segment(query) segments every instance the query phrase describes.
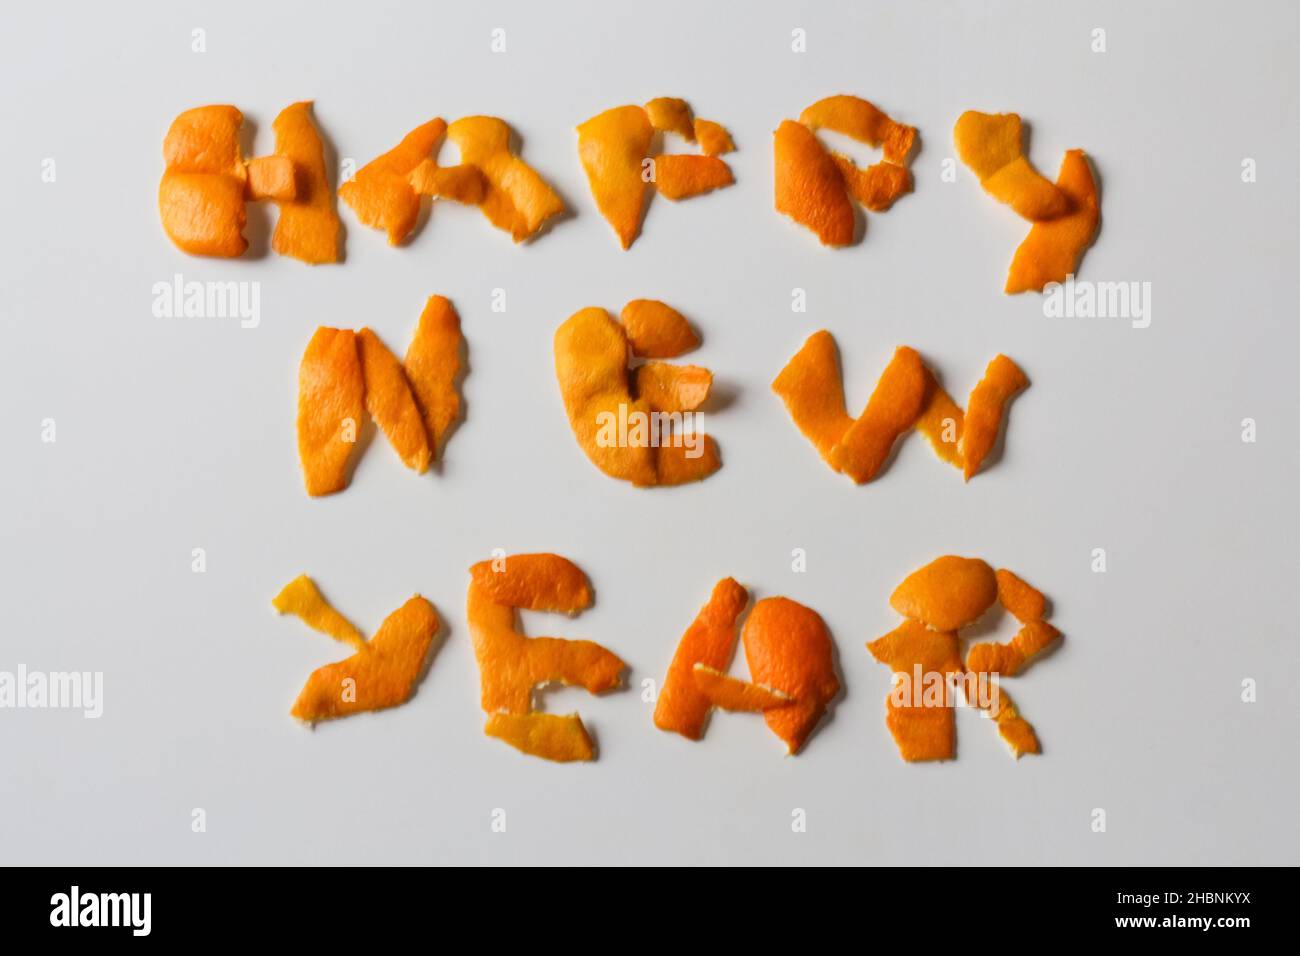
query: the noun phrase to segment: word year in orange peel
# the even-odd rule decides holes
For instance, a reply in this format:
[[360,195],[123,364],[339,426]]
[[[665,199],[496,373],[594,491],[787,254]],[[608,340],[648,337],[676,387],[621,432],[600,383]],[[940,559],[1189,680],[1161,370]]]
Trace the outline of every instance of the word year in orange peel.
[[[385,231],[390,245],[402,244],[416,228],[423,198],[445,199],[479,207],[488,220],[519,243],[538,234],[548,220],[564,211],[564,203],[552,187],[513,151],[511,126],[494,116],[469,116],[449,124],[437,117],[409,132],[397,146],[363,166],[351,180],[340,186],[339,195],[364,225]],[[438,166],[437,158],[445,138],[459,149],[460,163],[454,166]]]
[[751,678],[749,682],[728,675],[737,640],[739,619],[748,604],[748,590],[729,577],[716,583],[711,596],[682,637],[658,695],[653,719],[656,726],[695,741],[703,737],[709,714],[715,706],[732,712],[761,712],[770,730],[786,744],[788,754],[799,753],[841,687],[835,674],[832,640],[824,622],[816,612],[785,597],[764,598],[755,604],[745,620],[742,637]]
[[[852,95],[836,95],[820,100],[803,111],[798,122],[784,119],[774,133],[775,184],[775,208],[815,233],[823,245],[842,247],[855,243],[858,232],[858,214],[854,207],[854,199],[871,212],[884,212],[913,187],[909,166],[917,129],[898,123],[868,101]],[[827,149],[815,135],[820,128],[847,136],[874,148],[882,148],[882,160],[864,169],[848,157]]]
[[[897,684],[886,700],[886,723],[905,761],[951,760],[955,754],[954,681],[964,680],[967,701],[986,710],[1015,757],[1041,752],[1033,727],[1023,718],[995,678],[1017,675],[1030,660],[1061,638],[1060,632],[1044,620],[1046,601],[1043,595],[1012,572],[1001,568],[995,572],[985,561],[949,555],[939,558],[909,575],[892,594],[890,604],[907,619],[896,629],[866,645],[871,655],[894,671]],[[1009,643],[982,642],[972,646],[963,662],[960,652],[960,630],[980,620],[997,601],[1023,625]],[[995,680],[986,699],[973,692],[972,678],[982,679],[981,688],[988,689],[990,676]]]
[[1094,239],[1100,218],[1098,192],[1088,157],[1079,149],[1066,151],[1055,185],[1033,168],[1024,153],[1022,123],[1018,114],[990,114],[967,110],[958,120],[954,129],[954,141],[960,158],[976,175],[986,192],[1009,206],[1034,225],[1014,255],[1005,284],[1006,294],[1042,290],[1051,283],[1061,283],[1074,273],[1083,254]]
[[545,637],[531,639],[522,633],[518,619],[518,609],[575,615],[592,605],[593,593],[585,574],[573,563],[558,555],[542,553],[498,557],[472,565],[467,600],[468,623],[480,672],[482,709],[489,715],[484,733],[505,741],[522,752],[558,762],[587,761],[595,758],[595,747],[579,715],[552,715],[535,710],[535,691],[549,684],[579,686],[594,694],[620,687],[626,666],[622,660],[596,642]]
[[355,627],[328,603],[310,577],[302,574],[287,585],[272,602],[279,614],[293,614],[313,629],[355,647],[355,653],[344,660],[321,667],[311,674],[291,709],[292,716],[309,724],[362,712],[395,707],[410,699],[441,625],[435,607],[417,594],[387,617],[374,637],[367,641]]
[[926,436],[939,458],[961,469],[967,481],[976,473],[995,444],[1010,400],[1029,383],[1014,361],[1000,354],[989,363],[983,378],[971,392],[965,412],[957,406],[913,348],[899,347],[883,372],[862,414],[855,420],[847,414],[837,347],[830,332],[823,330],[812,334],[772,383],[772,390],[783,399],[799,431],[807,437],[830,467],[860,484],[872,480],[885,464],[897,439],[913,427]]
[[[623,249],[628,249],[639,235],[651,188],[674,202],[734,184],[732,170],[719,156],[735,149],[727,129],[714,122],[694,118],[690,106],[681,98],[659,97],[642,106],[631,105],[615,107],[590,118],[577,127],[579,156],[600,213],[615,230]],[[700,145],[701,154],[655,152],[656,138],[669,133]]]
[[307,493],[312,496],[328,495],[347,487],[364,412],[371,416],[407,466],[422,474],[438,456],[461,413],[459,386],[463,365],[464,341],[457,312],[446,298],[434,295],[428,299],[404,359],[400,363],[373,331],[318,327],[307,347],[300,364],[297,425],[298,448]]
[[[698,410],[710,394],[713,373],[699,366],[673,364],[656,360],[675,357],[698,346],[699,337],[680,313],[658,300],[639,299],[626,304],[618,322],[603,308],[591,307],[578,311],[558,328],[553,339],[556,374],[570,424],[579,445],[593,463],[605,474],[640,486],[673,485],[705,479],[721,466],[717,443],[709,436],[687,429],[688,416]],[[629,371],[633,358],[646,361]]]
[[239,140],[244,115],[232,105],[211,105],[186,110],[174,120],[165,137],[163,147],[165,168],[159,189],[159,211],[164,230],[177,247],[192,255],[232,258],[245,253],[246,201],[275,201],[280,210],[271,245],[276,252],[312,264],[339,262],[341,230],[326,172],[323,141],[313,119],[309,100],[288,106],[274,121],[275,150],[273,155],[244,161]]

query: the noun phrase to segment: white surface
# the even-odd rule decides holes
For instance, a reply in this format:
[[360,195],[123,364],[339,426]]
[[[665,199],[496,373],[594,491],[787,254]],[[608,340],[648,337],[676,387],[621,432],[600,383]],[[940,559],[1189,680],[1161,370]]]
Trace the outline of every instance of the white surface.
[[[373,1],[319,14],[321,4],[154,4],[152,10],[7,4],[0,39],[4,121],[0,416],[6,451],[0,474],[0,668],[104,671],[104,715],[0,710],[0,860],[18,863],[1156,863],[1298,863],[1295,667],[1296,419],[1297,10],[1292,4],[746,4],[741,16],[698,2],[563,5],[400,4]],[[555,184],[576,214],[536,243],[518,248],[474,211],[441,204],[408,249],[392,250],[345,209],[347,263],[314,269],[274,255],[225,263],[185,257],[163,236],[155,210],[162,133],[184,107],[233,102],[256,124],[255,153],[269,153],[275,113],[299,98],[315,98],[318,120],[341,155],[366,162],[431,115],[499,114],[522,134],[525,158]],[[1066,644],[1009,686],[1047,753],[1013,763],[991,725],[961,711],[955,763],[903,765],[882,721],[889,674],[862,646],[897,623],[886,598],[907,571],[948,551],[1015,568],[1050,594]],[[689,360],[710,366],[736,399],[708,418],[726,465],[702,486],[647,493],[603,477],[581,455],[567,427],[552,370],[551,334],[575,309],[662,297],[696,321],[706,345]],[[450,441],[443,475],[417,478],[377,439],[343,495],[310,501],[302,491],[293,434],[297,361],[315,325],[370,326],[403,349],[427,294],[452,297],[469,340],[468,420]],[[630,662],[632,690],[598,698],[571,691],[547,696],[550,711],[579,710],[600,741],[598,763],[553,767],[481,736],[477,672],[463,618],[467,566],[496,547],[565,553],[590,573],[598,604],[576,621],[529,615],[530,633],[595,638]],[[1004,459],[966,486],[914,436],[879,480],[860,488],[828,471],[767,386],[808,333],[826,326],[840,341],[850,404],[859,407],[895,344],[917,346],[960,400],[998,350],[1020,361],[1034,384],[1014,405]],[[661,678],[678,639],[717,578],[730,574],[764,595],[785,594],[818,609],[834,632],[846,695],[800,757],[791,760],[756,718],[720,716],[699,745],[654,730],[638,685]],[[1153,323],[1143,331],[1117,320],[1045,319],[1038,296],[1004,297],[1000,284],[1025,224],[984,195],[967,170],[942,183],[953,121],[966,108],[1018,110],[1032,127],[1032,161],[1052,176],[1066,147],[1085,147],[1102,177],[1104,227],[1080,278],[1152,282]],[[922,131],[915,192],[870,221],[863,245],[833,253],[771,209],[771,129],[822,95],[860,93]],[[641,239],[625,254],[595,209],[576,155],[574,125],[600,109],[675,94],[734,132],[736,187],[679,205],[654,200]],[[286,716],[302,680],[342,648],[271,612],[270,597],[304,570],[367,632],[414,591],[433,599],[451,630],[416,698],[402,708],[306,730]],[[262,325],[152,317],[152,285],[174,275],[261,282]],[[789,52],[792,28],[808,30],[808,53]],[[791,288],[807,289],[808,313],[791,314]],[[1242,158],[1258,160],[1258,183],[1240,182]],[[190,573],[193,547],[207,549],[208,573]],[[1089,571],[1094,547],[1108,549],[1108,573]],[[508,53],[489,52],[492,28],[506,29]],[[1090,52],[1092,28],[1106,28],[1108,53]],[[1240,702],[1242,679],[1258,681],[1258,703]],[[807,549],[808,573],[790,572],[794,547]],[[1240,441],[1244,417],[1258,420],[1258,443]],[[207,30],[207,53],[190,52],[192,28]],[[207,833],[190,832],[193,807],[207,810]],[[508,313],[490,312],[495,287],[507,289]],[[39,181],[43,158],[57,160],[57,182]],[[57,419],[57,443],[40,442],[45,417]],[[507,810],[507,833],[490,832],[493,809]],[[807,833],[791,833],[792,809],[807,811]],[[1107,811],[1107,833],[1090,830],[1096,807]]]

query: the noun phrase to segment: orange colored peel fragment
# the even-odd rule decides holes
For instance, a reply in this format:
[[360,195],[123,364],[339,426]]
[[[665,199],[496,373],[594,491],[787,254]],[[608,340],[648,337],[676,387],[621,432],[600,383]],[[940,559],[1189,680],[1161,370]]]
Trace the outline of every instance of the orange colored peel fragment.
[[676,412],[693,411],[699,408],[708,397],[712,383],[712,373],[707,369],[692,365],[677,365],[661,362],[648,362],[635,369],[634,380],[635,392],[639,399],[647,402],[652,410],[662,412]]
[[897,684],[886,700],[886,723],[904,760],[911,762],[952,759],[955,754],[954,710],[944,685],[944,697],[938,702],[926,703],[924,695],[918,704],[911,684],[919,670],[922,675],[937,675],[944,679],[963,670],[956,632],[932,630],[919,621],[906,620],[895,630],[867,645],[869,653],[893,670]]
[[432,457],[437,458],[461,412],[461,401],[458,387],[464,367],[463,357],[464,343],[458,314],[449,300],[435,294],[428,299],[403,362],[404,371],[423,418]]
[[268,156],[251,159],[247,163],[247,195],[250,200],[271,200],[281,202],[291,202],[297,200],[297,189],[295,169],[292,160],[283,156]]
[[729,166],[722,160],[714,156],[685,154],[664,154],[655,158],[655,184],[659,194],[670,200],[681,200],[734,184],[734,178]]
[[634,355],[643,358],[673,358],[699,347],[700,338],[689,323],[680,313],[658,300],[639,299],[628,302],[619,315]]
[[483,732],[488,736],[502,740],[524,753],[557,762],[589,761],[595,758],[595,746],[578,715],[556,715],[544,713],[514,714],[495,713],[489,716]]
[[964,464],[963,470],[966,481],[975,474],[997,439],[1008,404],[1015,395],[1029,385],[1028,380],[1021,369],[1010,359],[1003,355],[997,355],[987,366],[984,376],[972,391],[968,400],[959,447]]
[[412,694],[426,656],[440,627],[438,615],[430,602],[417,595],[388,617],[374,637],[358,652],[345,660],[319,668],[310,675],[290,713],[301,721],[313,722],[397,706],[407,701]]
[[287,584],[273,600],[273,606],[279,614],[293,614],[313,629],[358,648],[365,646],[365,639],[361,632],[327,602],[311,578],[304,574]]
[[841,173],[833,158],[806,126],[786,119],[779,126],[774,135],[775,171],[775,209],[816,233],[822,244],[838,247],[852,244],[856,229],[856,215]]
[[938,558],[909,575],[895,590],[890,598],[890,605],[901,614],[940,631],[955,631],[977,621],[997,600],[997,583],[993,569],[983,560],[949,555]]
[[563,203],[558,195],[533,168],[510,151],[511,129],[505,122],[495,117],[473,116],[455,120],[447,129],[447,138],[459,147],[461,162],[480,169],[488,187],[479,208],[495,226],[510,233],[517,243],[535,235],[549,219],[565,210]]
[[1021,118],[1016,114],[988,114],[976,111],[966,111],[958,120],[954,129],[954,140],[960,159],[976,174],[985,190],[1001,202],[1008,204],[1023,217],[1032,221],[1052,219],[1067,213],[1072,205],[1069,196],[1035,170],[1023,153]]
[[654,713],[654,723],[659,729],[678,733],[693,740],[701,739],[712,703],[693,677],[697,664],[722,672],[730,665],[737,638],[737,621],[748,601],[748,592],[732,578],[726,578],[716,583],[709,601],[699,612],[679,643],[660,691]]
[[295,103],[282,111],[273,123],[276,144],[274,153],[291,161],[297,175],[297,188],[293,202],[279,202],[280,211],[271,246],[278,253],[312,264],[334,263],[340,261],[341,224],[335,211],[325,166],[324,146],[311,114],[311,101]]
[[693,669],[693,678],[697,688],[713,705],[729,712],[763,712],[774,708],[788,706],[794,700],[790,695],[778,690],[732,677],[716,669],[697,663]]
[[735,145],[727,129],[720,124],[712,121],[697,118],[694,122],[694,133],[702,152],[708,156],[716,156],[735,151]]
[[1008,569],[997,569],[996,574],[998,597],[1004,608],[1022,623],[1039,620],[1044,616],[1046,609],[1046,600],[1043,594]]
[[319,327],[308,344],[300,365],[297,425],[298,447],[307,493],[313,496],[331,494],[347,486],[349,474],[349,462],[360,430],[365,404],[364,376],[355,334],[350,330]]
[[1051,282],[1061,283],[1076,270],[1080,258],[1095,237],[1099,221],[1099,204],[1096,184],[1087,158],[1082,150],[1070,150],[1065,154],[1056,185],[1071,200],[1071,211],[1054,219],[1034,223],[1027,237],[1017,249],[1008,273],[1005,290],[1009,294],[1027,291],[1041,291]]
[[669,97],[658,97],[645,104],[645,109],[648,119],[655,130],[674,133],[689,141],[695,140],[695,129],[691,109],[684,99]]
[[873,479],[883,465],[899,436],[912,427],[921,411],[927,391],[929,375],[916,351],[907,347],[899,347],[879,379],[865,409],[832,449],[829,458],[831,465],[860,484]]
[[885,161],[891,164],[900,165],[906,162],[914,144],[917,132],[915,128],[896,122],[870,102],[858,97],[849,95],[835,95],[818,101],[805,109],[800,117],[800,122],[811,129],[825,128],[851,137],[872,147],[882,147]]
[[361,167],[352,179],[339,188],[339,197],[350,206],[364,225],[386,231],[389,244],[397,245],[405,241],[416,225],[420,209],[419,195],[412,189],[409,179],[413,171],[439,147],[446,131],[446,122],[436,117],[409,132],[396,147]]
[[426,471],[430,460],[430,450],[424,422],[401,365],[397,359],[370,329],[364,327],[357,335],[363,369],[366,408],[406,465],[419,473]]
[[833,336],[825,329],[809,337],[799,351],[790,360],[772,384],[773,391],[781,397],[800,432],[811,441],[823,459],[830,465],[832,451],[855,421],[847,414],[844,395],[838,350]]
[[467,599],[467,616],[480,672],[482,708],[491,715],[486,730],[525,752],[555,760],[593,759],[594,751],[578,716],[540,720],[523,719],[550,716],[533,713],[534,689],[552,683],[574,685],[596,694],[619,686],[625,665],[615,654],[590,641],[527,637],[518,629],[516,607],[573,614],[591,605],[591,590],[584,574],[574,564],[554,554],[529,554],[474,564]]
[[246,250],[247,243],[242,234],[246,221],[244,202],[247,176],[239,145],[239,131],[243,122],[242,113],[233,106],[213,105],[186,110],[173,121],[164,139],[163,150],[165,169],[159,188],[159,210],[164,231],[180,249],[193,255],[236,258]]
[[642,167],[649,153],[655,131],[644,109],[635,105],[610,109],[584,122],[577,128],[579,155],[599,210],[614,229],[624,249],[628,249],[639,233],[644,212],[648,181]]
[[770,729],[785,742],[790,754],[798,753],[839,691],[839,682],[835,674],[830,634],[822,619],[815,611],[787,598],[773,597],[757,601],[745,623],[742,637],[751,678],[754,682],[794,698],[788,705],[764,711],[764,719]]

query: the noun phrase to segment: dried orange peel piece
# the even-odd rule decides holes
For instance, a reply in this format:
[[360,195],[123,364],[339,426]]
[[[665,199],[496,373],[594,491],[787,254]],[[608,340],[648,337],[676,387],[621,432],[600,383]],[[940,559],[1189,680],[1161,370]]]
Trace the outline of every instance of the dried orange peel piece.
[[320,327],[312,337],[300,365],[297,432],[299,453],[308,494],[316,497],[346,488],[349,480],[349,464],[362,424],[361,412],[368,411],[406,466],[422,474],[440,451],[460,415],[459,383],[463,369],[464,342],[455,308],[442,296],[431,296],[425,306],[403,364],[368,327],[357,332]]
[[966,481],[976,473],[997,439],[1010,400],[1030,383],[1023,372],[1011,359],[999,354],[987,366],[984,376],[972,391],[968,400],[959,447],[964,464],[963,469]]
[[655,177],[654,181],[659,194],[675,202],[734,184],[734,178],[729,166],[722,160],[714,156],[686,154],[662,154],[654,159]]
[[765,710],[763,716],[770,730],[785,742],[790,755],[798,753],[822,718],[829,704],[839,692],[840,685],[835,673],[830,633],[821,617],[815,611],[788,598],[774,597],[757,601],[745,622],[741,636],[752,681],[789,696],[794,700],[783,707]]
[[461,413],[459,385],[464,369],[465,343],[458,314],[449,299],[435,294],[428,299],[403,361],[405,374],[423,417],[432,458],[438,457]]
[[623,325],[634,355],[643,358],[675,358],[700,346],[700,337],[680,313],[659,300],[637,299],[626,304],[620,314],[620,320]]
[[599,210],[614,229],[624,249],[628,249],[639,233],[646,203],[648,180],[644,173],[643,164],[648,156],[654,135],[654,129],[644,109],[637,106],[624,106],[606,110],[577,127],[579,155]]
[[761,712],[789,705],[793,700],[792,696],[778,690],[736,678],[701,663],[696,663],[693,668],[693,677],[696,687],[712,705],[730,712]]
[[899,197],[911,190],[912,183],[910,171],[906,168],[889,162],[878,162],[864,169],[859,167],[849,158],[834,152],[833,158],[853,198],[873,212],[886,212]]
[[800,432],[808,438],[828,465],[862,484],[878,475],[898,438],[913,427],[926,436],[939,458],[964,470],[967,479],[977,471],[998,437],[1007,401],[1028,383],[1020,369],[1006,356],[996,356],[971,394],[972,413],[959,408],[912,348],[899,347],[877,383],[865,409],[856,420],[847,416],[838,354],[833,337],[825,330],[812,334],[772,383],[772,390],[781,397]]
[[1035,170],[1023,153],[1023,137],[1021,120],[1018,114],[988,114],[976,111],[966,111],[958,120],[954,129],[954,141],[960,158],[977,176],[986,192],[1011,207],[1024,218],[1037,222],[1062,216],[1072,209],[1070,196]]
[[497,713],[489,715],[484,731],[485,735],[502,740],[524,753],[557,762],[589,761],[595,758],[594,745],[585,727],[577,715],[556,715],[544,713],[514,714]]
[[[901,686],[901,692],[892,691],[886,700],[886,723],[904,760],[911,762],[952,759],[955,754],[954,708],[949,697],[946,681],[949,675],[961,673],[963,666],[959,650],[959,639],[955,632],[933,630],[917,620],[907,620],[893,631],[867,645],[869,652],[879,661],[890,667]],[[938,681],[943,685],[943,696],[937,703],[925,694],[925,680]],[[922,680],[922,688],[914,687],[918,673]]]
[[525,752],[555,760],[593,759],[594,751],[578,716],[548,720],[524,720],[519,718],[544,716],[533,712],[534,689],[552,682],[580,686],[595,694],[619,686],[626,664],[618,657],[594,642],[527,637],[517,629],[517,607],[574,614],[591,604],[591,590],[585,575],[570,561],[554,554],[529,554],[478,563],[470,568],[471,580],[467,597],[467,616],[480,671],[482,708],[491,715],[486,730]]
[[828,331],[822,330],[809,337],[799,351],[790,360],[772,384],[773,391],[781,397],[799,431],[811,441],[823,459],[831,465],[831,452],[855,421],[847,414],[843,389],[839,355],[834,338]]
[[707,369],[692,365],[677,365],[661,362],[648,362],[635,369],[634,382],[636,395],[655,411],[664,412],[676,412],[693,411],[699,408],[708,397],[712,383],[712,373]]
[[699,144],[702,153],[708,156],[716,156],[725,154],[735,150],[735,145],[727,129],[722,125],[712,121],[697,118],[694,122],[694,137]]
[[645,104],[646,115],[654,129],[663,132],[672,132],[691,142],[695,139],[695,130],[691,108],[684,99],[670,97],[658,97]]
[[[950,676],[959,675],[965,679],[969,703],[986,709],[1016,757],[1041,751],[1035,733],[997,683],[997,676],[1015,676],[1030,660],[1062,637],[1057,629],[1041,619],[1046,603],[1044,596],[1006,569],[994,572],[984,561],[945,555],[908,576],[890,597],[891,604],[908,619],[891,633],[868,644],[869,651],[904,681],[941,679],[944,697],[931,702],[928,689],[902,688],[910,693],[889,695],[886,722],[905,760],[949,759],[954,751]],[[963,662],[960,655],[958,629],[976,621],[998,599],[1023,622],[1020,630],[1008,644],[988,642],[972,646]],[[986,695],[986,678],[992,675],[992,697]],[[972,681],[977,685],[978,693],[971,697]]]
[[851,137],[870,146],[883,148],[884,158],[887,163],[901,165],[906,162],[915,142],[917,130],[913,127],[898,123],[870,102],[859,97],[841,94],[822,99],[806,108],[800,116],[800,122],[811,129],[825,128]]
[[922,409],[928,386],[929,375],[916,351],[907,347],[899,347],[879,379],[865,409],[831,450],[829,460],[832,466],[860,484],[872,480],[883,465],[898,438],[914,424]]
[[775,209],[816,233],[822,244],[837,247],[847,246],[855,240],[857,217],[839,168],[830,153],[807,127],[790,120],[784,120],[774,134],[775,173]]
[[1006,569],[999,569],[995,572],[999,600],[1005,609],[1023,624],[1042,619],[1046,611],[1046,600],[1043,594],[1011,571]]
[[279,202],[280,213],[272,239],[272,247],[278,253],[296,258],[310,264],[336,263],[340,260],[339,246],[341,230],[326,172],[323,143],[312,116],[312,102],[304,101],[289,106],[279,114],[273,124],[276,145],[275,153],[291,161],[297,175],[297,188],[293,202]]
[[461,163],[479,168],[487,182],[487,189],[480,206],[485,216],[496,226],[510,233],[515,242],[520,242],[535,235],[550,218],[564,211],[564,204],[558,195],[536,171],[510,150],[511,129],[503,120],[487,116],[473,116],[456,120],[447,128],[447,138],[459,147]]
[[186,110],[176,117],[164,138],[163,149],[165,168],[159,188],[159,211],[164,231],[180,249],[193,255],[236,258],[246,250],[247,242],[242,234],[246,222],[245,199],[247,175],[239,144],[239,132],[243,122],[242,113],[234,106],[212,105]]
[[417,193],[437,199],[449,199],[463,204],[478,205],[483,204],[491,185],[481,170],[474,166],[466,164],[442,168],[430,159],[424,159],[409,176],[410,187]]
[[1006,644],[987,642],[976,644],[968,652],[966,666],[969,671],[976,673],[996,673],[1006,676],[1014,676],[1022,670],[1031,659],[1053,644],[1061,636],[1059,630],[1042,620],[1032,620],[1025,623],[1011,641]]
[[250,200],[270,200],[280,202],[291,202],[296,200],[298,195],[295,171],[293,161],[284,156],[272,156],[253,158],[246,163],[247,177],[247,195]]
[[349,464],[361,426],[365,405],[365,382],[355,334],[350,330],[319,327],[309,342],[300,364],[297,424],[298,447],[307,493],[312,496],[327,495],[346,487],[349,477]]
[[730,665],[738,635],[737,622],[748,601],[748,591],[730,577],[716,583],[709,601],[701,609],[679,643],[659,693],[653,717],[655,725],[662,730],[678,733],[694,741],[701,738],[713,703],[695,681],[694,670],[695,666],[705,666],[721,672]]
[[908,576],[895,590],[890,598],[890,605],[901,614],[940,631],[955,631],[977,621],[997,600],[997,583],[993,569],[981,559],[948,555],[936,559]]
[[308,625],[357,647],[356,653],[342,661],[319,668],[311,674],[290,711],[294,717],[309,723],[396,706],[411,698],[425,660],[441,625],[435,607],[417,594],[386,618],[376,635],[368,642],[326,602],[311,579],[304,575],[291,582],[272,602],[279,613],[292,613],[303,619]]
[[1054,219],[1034,223],[1027,237],[1017,249],[1008,273],[1005,290],[1009,294],[1027,291],[1041,291],[1052,282],[1061,283],[1076,270],[1080,258],[1095,237],[1099,221],[1099,204],[1096,184],[1087,158],[1083,151],[1075,149],[1066,152],[1058,177],[1057,187],[1070,198],[1072,206],[1071,211]]
[[419,473],[426,472],[430,459],[430,447],[425,424],[400,362],[370,329],[364,327],[357,335],[363,369],[366,408],[406,465]]
[[416,225],[420,210],[420,198],[409,181],[413,171],[437,150],[446,132],[446,122],[440,118],[435,118],[410,131],[397,146],[361,167],[352,179],[339,188],[339,197],[349,205],[364,225],[386,231],[389,244],[397,245],[405,241]]
[[709,436],[684,431],[679,421],[664,418],[691,409],[707,397],[712,375],[704,368],[652,363],[637,373],[637,387],[646,391],[635,396],[627,367],[632,346],[626,329],[601,307],[590,307],[578,311],[557,329],[554,339],[556,375],[571,427],[584,454],[604,473],[640,487],[680,484],[705,478],[721,467],[716,444]]
[[292,614],[298,617],[311,628],[357,648],[363,647],[366,642],[360,631],[328,603],[312,579],[304,573],[288,583],[273,600],[273,606],[279,614]]

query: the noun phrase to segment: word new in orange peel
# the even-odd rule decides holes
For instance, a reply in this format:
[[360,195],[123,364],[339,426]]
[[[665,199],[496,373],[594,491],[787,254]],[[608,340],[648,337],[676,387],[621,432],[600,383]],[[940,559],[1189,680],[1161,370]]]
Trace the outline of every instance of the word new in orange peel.
[[914,427],[925,435],[940,458],[962,470],[966,481],[976,473],[995,444],[1009,401],[1029,383],[1014,361],[1000,354],[989,363],[983,378],[972,390],[964,413],[941,386],[914,349],[900,346],[883,372],[862,414],[856,420],[847,415],[838,352],[833,336],[825,329],[811,335],[772,383],[772,390],[783,399],[796,425],[831,468],[860,484],[872,480],[885,464],[898,437]]
[[[909,166],[917,129],[898,123],[865,99],[848,95],[836,95],[820,100],[803,111],[798,122],[784,119],[774,133],[775,184],[775,209],[815,233],[823,245],[841,247],[855,243],[858,232],[858,213],[853,204],[854,199],[871,212],[883,212],[913,187]],[[863,170],[848,157],[827,149],[815,135],[818,129],[831,130],[883,151],[882,160]]]
[[[1041,751],[1035,732],[997,682],[997,678],[1017,675],[1029,661],[1061,637],[1060,632],[1043,619],[1047,603],[1042,594],[1007,569],[995,571],[983,560],[951,556],[940,557],[908,576],[891,595],[890,604],[907,619],[897,629],[867,644],[868,652],[895,672],[895,687],[886,700],[886,723],[905,761],[950,760],[955,754],[953,682],[965,680],[967,701],[985,709],[1016,757]],[[1008,644],[989,642],[972,645],[963,663],[960,652],[960,630],[978,621],[998,601],[1023,625]],[[992,690],[986,699],[972,694],[972,678],[982,679],[983,686]]]
[[441,624],[434,605],[417,594],[388,616],[372,639],[367,641],[358,630],[327,602],[311,578],[303,574],[289,583],[272,602],[278,613],[295,615],[311,628],[352,646],[357,651],[346,659],[317,669],[311,674],[290,711],[295,718],[310,723],[404,704],[412,695]]
[[243,234],[246,223],[246,201],[268,200],[279,205],[279,216],[271,243],[276,252],[311,264],[338,263],[341,230],[326,172],[323,141],[313,119],[310,101],[290,105],[274,120],[275,150],[271,156],[243,160],[239,138],[244,115],[234,106],[216,105],[194,108],[181,113],[168,129],[163,146],[165,168],[159,189],[159,212],[165,232],[180,249],[195,256],[240,257],[249,246]]
[[529,639],[519,628],[518,609],[576,615],[592,604],[592,590],[584,572],[566,558],[546,553],[514,555],[477,563],[470,568],[471,581],[467,598],[467,619],[480,672],[482,709],[489,715],[484,731],[523,752],[558,762],[593,760],[595,747],[578,714],[556,715],[535,711],[534,692],[550,683],[579,686],[594,694],[619,687],[625,663],[596,642],[545,637]]
[[[359,169],[353,179],[341,186],[338,194],[364,225],[383,230],[392,246],[406,241],[418,222],[422,197],[445,199],[479,207],[491,224],[509,233],[516,243],[536,236],[548,220],[564,211],[563,201],[542,176],[512,151],[512,129],[503,119],[487,116],[469,116],[449,124],[437,117],[410,131],[397,146]],[[441,167],[436,161],[444,138],[459,149],[459,165]]]
[[681,638],[658,696],[654,713],[655,726],[693,740],[702,739],[710,712],[715,707],[734,712],[761,712],[770,730],[785,743],[789,754],[798,754],[839,690],[830,635],[821,617],[814,611],[783,596],[759,600],[750,611],[743,627],[743,640],[751,681],[745,681],[728,675],[737,640],[737,622],[748,604],[748,590],[729,577],[716,583],[710,599]]
[[[631,105],[616,107],[592,117],[577,127],[579,156],[600,212],[614,229],[624,250],[630,247],[639,234],[652,188],[667,199],[677,201],[731,185],[735,181],[730,168],[719,156],[735,149],[728,131],[718,123],[694,118],[690,106],[681,98],[659,97],[642,106]],[[701,154],[655,153],[656,137],[671,133],[700,146]]]
[[404,359],[400,363],[373,331],[318,327],[307,347],[300,364],[297,427],[298,447],[307,493],[315,497],[344,489],[350,481],[351,464],[364,412],[372,417],[407,466],[421,474],[436,460],[462,410],[459,392],[464,344],[458,315],[448,299],[434,295],[428,299]]
[[961,160],[977,175],[984,190],[1034,224],[1015,254],[1007,276],[1004,292],[1042,291],[1049,283],[1060,283],[1075,272],[1082,254],[1094,239],[1099,221],[1098,191],[1087,156],[1077,148],[1066,152],[1055,185],[1036,171],[1024,155],[1022,123],[1018,114],[990,114],[967,110],[958,120],[954,129],[954,141]]
[[[660,301],[643,299],[627,303],[618,322],[604,308],[588,307],[574,314],[557,329],[554,340],[556,374],[570,424],[579,445],[593,463],[606,474],[638,486],[673,485],[705,479],[721,466],[717,444],[711,437],[685,429],[688,414],[698,410],[711,392],[712,372],[698,366],[667,363],[657,359],[675,357],[698,346],[699,337],[682,315]],[[633,359],[645,360],[630,372],[629,364]]]

